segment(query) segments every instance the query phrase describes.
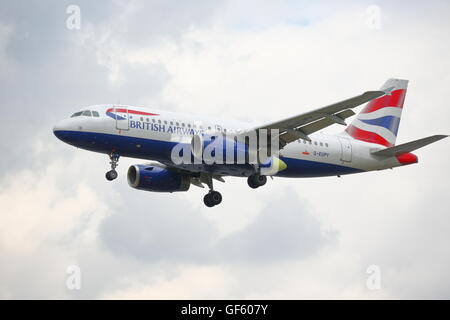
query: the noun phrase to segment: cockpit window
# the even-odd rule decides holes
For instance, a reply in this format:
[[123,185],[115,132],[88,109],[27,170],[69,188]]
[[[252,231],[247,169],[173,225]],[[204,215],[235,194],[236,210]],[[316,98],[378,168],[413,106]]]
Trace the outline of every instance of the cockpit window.
[[76,117],[81,116],[83,112],[79,111],[81,112],[77,112],[75,113],[70,117]]
[[92,115],[95,117],[99,117],[99,113],[96,111],[92,111]]
[[84,111],[83,111],[82,115],[85,116],[90,116],[88,117],[92,116],[91,111],[90,110],[86,110]]

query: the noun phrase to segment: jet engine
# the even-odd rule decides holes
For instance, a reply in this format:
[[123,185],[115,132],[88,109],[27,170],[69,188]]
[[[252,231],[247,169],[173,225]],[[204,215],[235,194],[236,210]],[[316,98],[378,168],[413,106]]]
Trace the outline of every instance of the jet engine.
[[136,189],[157,192],[172,192],[187,191],[190,186],[190,176],[169,168],[163,165],[155,164],[147,165],[133,165],[128,169],[127,178],[129,185]]

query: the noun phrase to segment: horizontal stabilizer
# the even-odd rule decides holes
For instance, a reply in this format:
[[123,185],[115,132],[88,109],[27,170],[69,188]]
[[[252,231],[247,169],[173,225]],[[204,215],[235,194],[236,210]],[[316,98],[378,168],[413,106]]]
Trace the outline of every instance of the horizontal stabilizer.
[[373,152],[372,151],[372,155],[379,156],[384,156],[388,157],[395,156],[413,151],[420,148],[432,143],[440,140],[449,136],[445,135],[435,135],[432,136],[413,141],[392,147]]

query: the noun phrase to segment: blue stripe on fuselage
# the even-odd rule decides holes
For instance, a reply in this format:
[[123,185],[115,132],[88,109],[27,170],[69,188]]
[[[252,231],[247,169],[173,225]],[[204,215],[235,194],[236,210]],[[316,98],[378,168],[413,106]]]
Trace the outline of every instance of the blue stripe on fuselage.
[[285,177],[317,177],[332,176],[349,174],[362,172],[362,170],[344,166],[326,163],[312,161],[300,159],[290,158],[281,157],[281,160],[285,162],[287,166],[285,170],[278,172],[276,176]]
[[[109,154],[113,150],[122,156],[136,158],[159,161],[168,164],[170,161],[172,148],[178,143],[172,142],[132,137],[121,135],[89,132],[73,131],[66,131],[58,130],[53,133],[61,140],[76,147],[96,152]],[[312,161],[282,157],[280,158],[287,164],[287,168],[276,175],[282,177],[309,177],[332,176],[361,172],[361,170],[343,166]],[[244,171],[249,171],[248,165],[213,165],[208,167],[208,171],[214,173],[223,174],[227,167],[237,169],[242,169],[243,171],[235,170],[230,170],[228,175],[239,176],[244,175]],[[189,171],[189,166],[184,168]]]
[[121,156],[154,160],[165,160],[170,159],[171,151],[173,147],[176,143],[142,138],[131,137],[122,135],[76,131],[54,131],[54,134],[61,140],[71,145],[91,151],[109,154],[113,150],[121,155]]

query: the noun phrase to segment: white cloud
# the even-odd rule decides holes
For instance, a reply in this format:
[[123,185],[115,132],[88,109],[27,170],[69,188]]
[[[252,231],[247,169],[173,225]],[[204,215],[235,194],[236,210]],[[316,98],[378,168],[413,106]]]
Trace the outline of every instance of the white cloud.
[[104,215],[105,208],[99,199],[96,199],[96,191],[89,186],[82,183],[76,184],[68,190],[62,190],[63,179],[76,179],[76,174],[67,174],[66,165],[80,169],[80,165],[73,163],[65,164],[58,161],[47,165],[44,172],[37,173],[30,170],[24,170],[9,177],[2,183],[0,201],[3,213],[1,216],[0,229],[2,236],[2,248],[8,251],[27,253],[34,250],[45,242],[60,239],[69,233],[76,232],[81,232],[80,236],[87,239],[94,237],[91,233],[96,231],[94,226],[92,231],[89,223],[97,221],[98,217]]
[[[43,165],[38,171],[31,168],[13,172],[5,177],[0,186],[0,206],[2,210],[0,217],[0,253],[2,260],[9,262],[1,264],[1,290],[5,297],[54,297],[54,294],[65,294],[64,279],[67,266],[76,262],[76,257],[80,250],[86,246],[95,244],[97,236],[99,223],[108,213],[107,207],[102,201],[93,187],[80,180],[78,172],[83,171],[83,162],[81,157],[75,157],[67,162],[59,158]],[[37,159],[52,149],[40,146],[36,151]],[[41,289],[47,287],[53,289],[48,291]]]
[[220,299],[226,296],[228,287],[236,280],[220,267],[208,266],[201,266],[197,267],[187,266],[182,266],[178,274],[172,278],[163,278],[157,279],[153,285],[145,285],[145,280],[135,283],[131,283],[125,289],[110,292],[103,296],[104,299]]

